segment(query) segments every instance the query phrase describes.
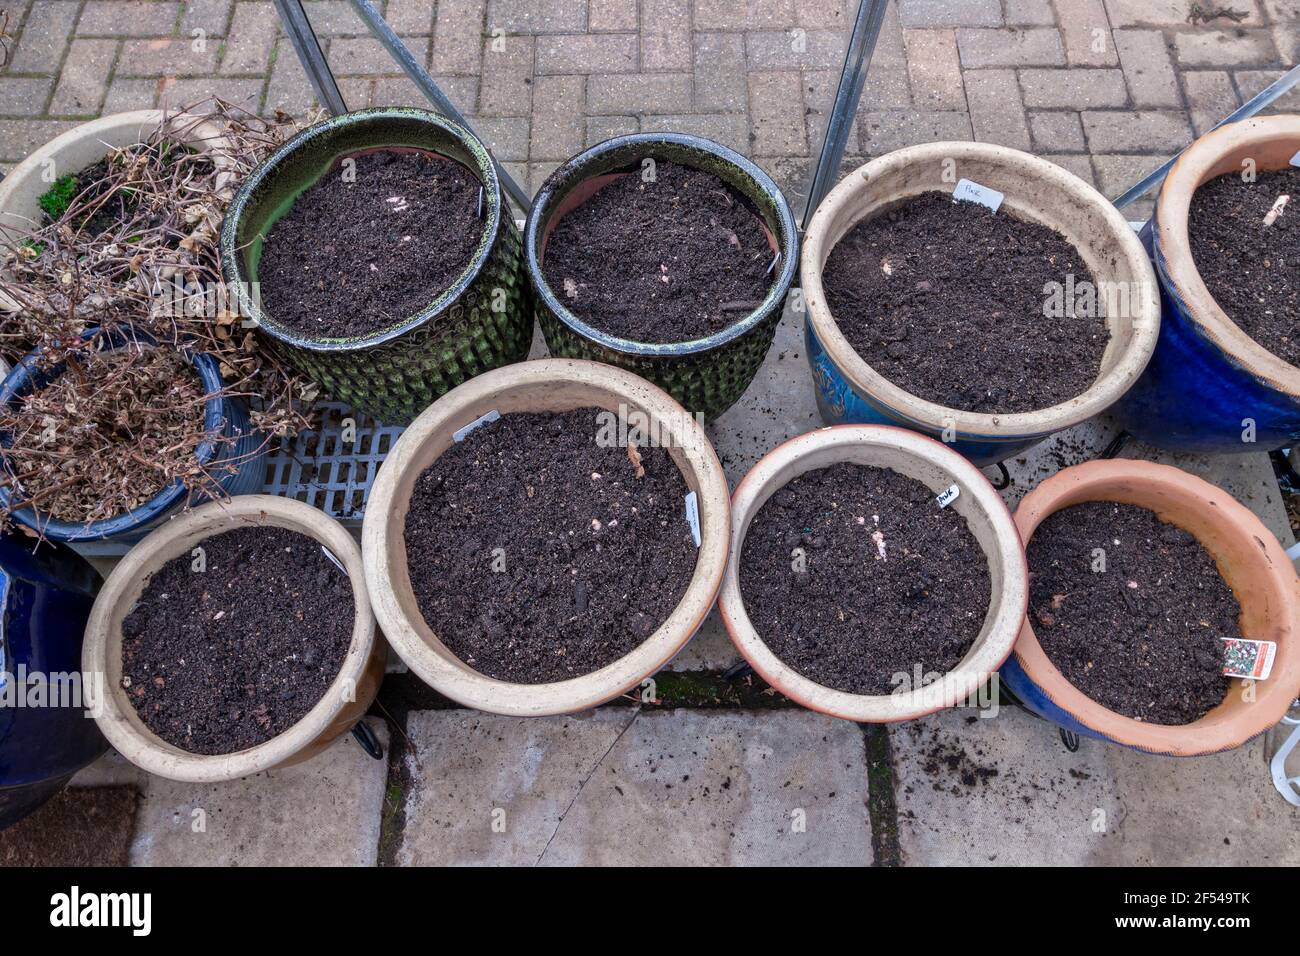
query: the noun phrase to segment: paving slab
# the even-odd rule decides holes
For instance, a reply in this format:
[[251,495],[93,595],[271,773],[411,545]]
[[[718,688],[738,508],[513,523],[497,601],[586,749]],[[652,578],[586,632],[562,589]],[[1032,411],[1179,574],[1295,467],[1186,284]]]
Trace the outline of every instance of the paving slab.
[[607,708],[570,717],[526,720],[460,711],[411,713],[406,730],[416,748],[410,763],[412,779],[399,864],[713,865],[750,863],[868,865],[872,860],[864,741],[858,726],[802,711],[648,711],[637,708]]
[[[113,751],[73,779],[74,788],[134,784],[142,793],[130,853],[132,866],[372,866],[376,864],[388,760],[373,760],[347,734],[322,753],[304,763],[223,784],[186,784],[144,774]],[[389,737],[384,721],[367,718],[388,753]]]
[[902,862],[911,865],[1298,865],[1300,858],[1300,808],[1289,807],[1273,790],[1264,766],[1262,740],[1217,756],[1182,759],[1151,756],[1085,739],[1073,755],[1064,748],[1054,727],[1017,708],[1002,706],[995,717],[983,720],[970,710],[953,710],[891,728]]

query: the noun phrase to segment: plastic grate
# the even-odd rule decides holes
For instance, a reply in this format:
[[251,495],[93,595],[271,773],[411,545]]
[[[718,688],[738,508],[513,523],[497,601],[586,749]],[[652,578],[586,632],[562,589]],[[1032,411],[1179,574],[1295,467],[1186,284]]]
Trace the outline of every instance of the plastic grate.
[[[360,525],[371,487],[380,466],[405,428],[401,426],[384,426],[368,416],[341,403],[321,402],[316,406],[320,416],[319,427],[286,440],[267,454],[264,493],[293,498],[319,509],[349,526]],[[351,423],[351,434],[344,434]]]

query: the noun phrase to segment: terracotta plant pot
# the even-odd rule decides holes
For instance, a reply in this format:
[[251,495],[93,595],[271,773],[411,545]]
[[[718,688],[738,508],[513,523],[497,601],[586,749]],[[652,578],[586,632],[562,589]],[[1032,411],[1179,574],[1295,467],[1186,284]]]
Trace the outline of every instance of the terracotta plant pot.
[[1194,536],[1209,551],[1241,606],[1241,631],[1245,638],[1278,642],[1272,676],[1256,683],[1254,702],[1243,699],[1243,680],[1235,679],[1224,701],[1198,720],[1180,727],[1142,722],[1111,711],[1076,689],[1045,655],[1026,617],[1011,657],[1002,668],[1002,680],[1029,709],[1075,733],[1156,754],[1191,756],[1213,753],[1237,747],[1276,724],[1300,691],[1300,580],[1277,540],[1254,514],[1222,490],[1177,468],[1143,461],[1118,459],[1093,461],[1065,469],[1043,482],[1021,501],[1014,519],[1027,545],[1046,516],[1072,505],[1093,501],[1121,502],[1144,507]]
[[[324,394],[366,412],[387,425],[405,425],[444,392],[475,375],[526,356],[531,343],[533,323],[520,253],[520,238],[487,150],[473,133],[430,111],[408,108],[367,109],[332,117],[305,130],[284,144],[246,179],[230,205],[221,234],[222,274],[239,300],[241,314],[250,316],[290,364],[321,385]],[[485,185],[482,235],[468,267],[448,288],[430,288],[428,304],[414,315],[399,317],[393,326],[359,338],[314,338],[282,325],[264,311],[250,284],[257,281],[263,239],[299,196],[332,170],[340,159],[368,150],[416,147],[461,162]]]
[[[387,647],[377,635],[359,549],[350,533],[321,511],[290,499],[264,495],[242,495],[226,503],[208,503],[171,519],[130,550],[109,576],[97,598],[86,631],[82,665],[84,672],[103,675],[104,700],[97,721],[107,740],[131,762],[149,772],[175,780],[210,783],[229,780],[305,761],[352,728],[366,713],[383,678]],[[122,622],[136,604],[150,576],[170,560],[187,554],[205,539],[226,531],[255,526],[274,526],[304,534],[322,543],[344,566],[352,584],[355,614],[351,644],[338,675],[319,702],[297,723],[265,743],[223,756],[193,754],[165,741],[144,726],[122,685]]]
[[[1160,325],[1159,295],[1151,265],[1137,237],[1120,212],[1087,183],[1053,163],[1016,150],[982,143],[940,142],[905,148],[873,160],[844,178],[819,206],[806,232],[799,271],[807,308],[806,342],[822,418],[828,424],[857,423],[898,425],[940,438],[948,428],[957,436],[953,447],[978,464],[989,464],[1017,454],[1053,433],[1072,426],[1105,411],[1133,385],[1151,357]],[[1127,308],[1106,318],[1111,337],[1097,379],[1085,392],[1049,408],[1022,413],[988,414],[952,409],[914,396],[881,375],[849,344],[829,310],[821,276],[831,251],[854,226],[930,190],[952,193],[958,179],[968,179],[1006,194],[1002,209],[1059,231],[1076,249],[1097,280],[1099,292],[1108,283],[1127,294]]]
[[[600,143],[566,162],[548,178],[536,196],[525,228],[525,259],[535,298],[537,317],[552,355],[595,360],[625,368],[655,383],[692,412],[699,412],[711,421],[738,400],[753,379],[770,346],[797,266],[799,238],[794,216],[784,195],[768,175],[735,151],[697,136],[667,133],[645,133],[619,137]],[[688,342],[643,343],[607,334],[574,315],[550,287],[541,269],[547,241],[562,217],[617,176],[637,169],[647,156],[700,169],[715,175],[751,201],[761,216],[773,247],[782,256],[773,272],[770,286],[758,307],[713,335]]]
[[[1115,410],[1123,425],[1140,439],[1160,447],[1213,454],[1258,452],[1278,448],[1300,438],[1300,370],[1260,345],[1230,319],[1210,294],[1193,260],[1188,232],[1189,212],[1194,193],[1204,183],[1226,173],[1242,173],[1245,161],[1253,161],[1258,172],[1286,169],[1300,152],[1300,114],[1253,118],[1229,124],[1203,136],[1183,153],[1162,185],[1153,222],[1153,254],[1166,305],[1158,344],[1147,372]],[[1253,441],[1244,441],[1247,419],[1254,423]]]
[[[985,684],[1010,653],[1027,607],[1027,577],[1023,549],[1007,508],[986,478],[965,458],[940,443],[906,430],[880,426],[844,426],[821,429],[789,440],[762,458],[737,486],[732,501],[731,551],[720,599],[723,622],[736,647],[760,677],[784,695],[809,709],[856,722],[892,722],[917,718],[966,700]],[[748,527],[764,503],[780,488],[801,474],[845,462],[886,468],[919,481],[938,494],[956,482],[962,491],[950,506],[964,517],[988,561],[991,583],[991,603],[982,628],[965,659],[942,679],[919,688],[887,695],[861,695],[828,688],[805,677],[772,653],[752,624],[744,606],[740,562]]]
[[[697,631],[714,603],[726,562],[730,511],[725,477],[715,452],[699,424],[664,392],[630,372],[587,361],[553,359],[515,364],[477,377],[440,398],[402,434],[380,469],[367,506],[361,538],[366,570],[379,624],[394,649],[416,675],[445,696],[475,709],[515,716],[539,716],[574,712],[594,707],[634,687],[668,663]],[[621,405],[627,412],[647,415],[650,433],[657,434],[698,499],[701,541],[694,574],[679,605],[657,630],[630,653],[597,671],[559,682],[536,684],[512,684],[483,675],[454,655],[424,621],[410,583],[404,532],[413,487],[419,475],[453,443],[453,433],[493,410],[501,413],[555,411],[597,406],[619,414]]]

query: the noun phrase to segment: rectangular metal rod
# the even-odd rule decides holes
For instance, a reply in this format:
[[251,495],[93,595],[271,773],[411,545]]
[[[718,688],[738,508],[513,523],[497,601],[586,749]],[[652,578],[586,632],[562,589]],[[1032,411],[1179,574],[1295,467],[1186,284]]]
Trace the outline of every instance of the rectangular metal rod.
[[[350,0],[353,6],[371,31],[425,96],[442,114],[458,124],[472,131],[472,126],[437,85],[421,64],[368,0]],[[526,212],[531,208],[531,197],[520,187],[488,149],[501,183],[514,202]]]
[[[274,0],[276,9],[319,102],[334,116],[347,112],[347,107],[300,0]],[[272,108],[276,104],[267,104]]]
[[802,219],[802,227],[805,231],[817,207],[835,182],[845,151],[849,131],[855,117],[872,56],[880,34],[888,0],[860,0],[827,127],[824,135],[817,165],[812,176]]
[[[1284,95],[1300,81],[1300,65],[1297,65],[1264,90],[1217,124],[1214,129],[1233,122],[1252,117]],[[1162,181],[1185,150],[1185,148],[1139,182],[1114,201],[1114,205],[1121,209],[1140,198]]]

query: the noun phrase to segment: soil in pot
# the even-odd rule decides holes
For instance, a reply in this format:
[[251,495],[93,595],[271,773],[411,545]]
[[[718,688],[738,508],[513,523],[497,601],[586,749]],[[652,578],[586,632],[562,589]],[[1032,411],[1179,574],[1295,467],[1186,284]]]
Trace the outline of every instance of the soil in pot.
[[561,413],[514,413],[479,426],[449,448],[416,480],[405,525],[405,540],[411,585],[425,622],[453,654],[482,674],[514,683],[531,684],[560,681],[595,671],[626,655],[658,629],[680,602],[693,574],[697,553],[685,514],[686,481],[666,450],[654,446],[622,447],[607,439],[606,413],[593,407]]
[[666,161],[656,162],[652,181],[640,170],[614,179],[560,219],[545,245],[542,271],[555,296],[575,315],[598,330],[643,344],[681,342],[711,336],[757,309],[769,291],[774,253],[759,213],[745,196],[711,173]]
[[1149,509],[1112,502],[1090,502],[1065,508],[1048,516],[1034,532],[1027,549],[1031,589],[1030,612],[1035,635],[1048,658],[1077,689],[1095,701],[1124,716],[1157,724],[1182,725],[1199,719],[1224,699],[1231,681],[1222,675],[1224,660],[1222,638],[1240,638],[1239,605],[1208,552],[1190,533],[1162,521]]
[[888,469],[843,463],[799,475],[774,493],[753,518],[741,549],[740,582],[746,611],[760,638],[779,659],[813,682],[848,693],[874,695],[917,689],[916,666],[927,683],[958,666],[981,631],[992,596],[986,556],[962,516],[952,508],[941,508],[927,485]]
[[214,438],[204,428],[206,392],[200,377],[182,354],[166,347],[132,346],[110,350],[69,353],[65,368],[49,381],[0,412],[0,433],[4,433],[4,465],[18,480],[11,511],[30,505],[43,517],[72,522],[91,522],[126,513],[153,498],[179,477],[201,483],[202,471],[196,451],[205,439]]
[[264,308],[277,324],[314,339],[364,337],[398,325],[428,306],[467,269],[480,243],[486,202],[481,181],[463,164],[421,149],[372,151],[348,157],[298,197],[265,238],[257,271]]
[[1054,229],[970,201],[954,202],[948,194],[928,191],[853,227],[832,250],[822,271],[827,303],[838,326],[856,352],[883,377],[915,396],[950,408],[979,413],[1019,413],[1050,407],[1081,394],[1096,381],[1109,336],[1104,315],[1084,290],[1097,282],[1073,245]]
[[[1189,239],[1196,268],[1218,305],[1232,321],[1259,344],[1292,365],[1300,367],[1300,167],[1258,172],[1255,181],[1247,182],[1237,173],[1224,174],[1200,186],[1194,194],[1189,209]],[[1269,217],[1282,196],[1291,197],[1280,213]]]
[[191,753],[211,755],[237,752],[270,740],[303,718],[321,699],[336,678],[351,644],[355,607],[350,580],[317,541],[306,535],[273,526],[234,529],[200,541],[203,563],[193,551],[167,562],[148,581],[138,602],[122,623],[123,687],[146,726],[164,740]]

